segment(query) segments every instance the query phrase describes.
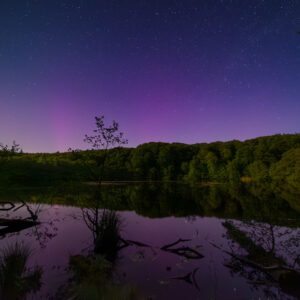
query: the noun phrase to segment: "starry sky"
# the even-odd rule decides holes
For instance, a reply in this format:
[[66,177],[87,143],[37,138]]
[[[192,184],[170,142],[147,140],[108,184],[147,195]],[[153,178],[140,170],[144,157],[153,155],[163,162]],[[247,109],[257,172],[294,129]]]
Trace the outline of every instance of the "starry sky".
[[0,0],[0,142],[10,144],[15,139],[26,152],[45,152],[66,151],[69,147],[84,149],[88,147],[83,143],[84,134],[93,132],[95,116],[105,115],[106,123],[117,120],[131,147],[146,142],[155,141],[193,143],[238,139],[243,140],[265,135],[300,132],[300,34],[300,0],[218,0],[69,0]]

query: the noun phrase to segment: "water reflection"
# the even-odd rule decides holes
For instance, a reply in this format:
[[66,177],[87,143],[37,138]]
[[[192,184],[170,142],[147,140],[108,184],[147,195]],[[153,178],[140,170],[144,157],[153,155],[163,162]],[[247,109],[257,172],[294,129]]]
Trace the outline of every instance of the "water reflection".
[[[214,216],[222,218],[242,219],[269,220],[299,219],[300,207],[298,199],[300,198],[300,191],[291,190],[288,186],[280,186],[249,184],[239,184],[233,185],[223,184],[208,186],[191,186],[187,184],[169,183],[141,183],[137,184],[127,184],[105,185],[100,188],[96,186],[81,185],[75,185],[59,186],[54,188],[31,190],[11,190],[9,197],[13,199],[26,199],[25,203],[41,203],[54,205],[55,204],[87,207],[85,208],[94,207],[105,208],[120,211],[126,210],[134,211],[141,215],[154,218],[170,216]],[[0,190],[0,200],[7,200],[7,192]]]
[[115,211],[108,209],[100,210],[100,206],[102,203],[102,198],[101,187],[98,187],[96,191],[89,201],[94,206],[90,208],[82,208],[82,216],[84,221],[86,225],[92,233],[93,237],[94,249],[95,254],[99,254],[103,255],[106,259],[113,263],[116,260],[118,252],[121,247],[121,238],[120,234],[121,228],[121,221],[119,215]]
[[[278,193],[272,186],[260,185],[217,185],[200,187],[183,184],[158,184],[149,184],[133,184],[113,186],[103,186],[101,190],[101,207],[117,210],[133,210],[141,215],[153,218],[171,216],[216,216],[222,218],[266,220],[269,222],[271,220],[278,222],[285,219],[295,219],[299,218],[300,209],[296,210],[299,197],[293,197],[286,192]],[[89,203],[83,199],[88,199],[83,193],[81,203]]]
[[43,222],[43,227],[39,219],[39,216],[43,209],[43,196],[38,197],[34,196],[32,198],[27,196],[26,197],[17,195],[15,197],[18,202],[6,201],[0,201],[0,212],[3,211],[5,212],[5,217],[0,217],[0,226],[4,228],[0,228],[0,238],[4,239],[7,235],[12,234],[16,234],[26,229],[31,228],[32,230],[26,233],[29,236],[34,237],[39,243],[42,248],[46,246],[48,241],[55,237],[57,234],[57,228],[54,223],[54,219],[49,219]]
[[284,295],[274,293],[271,288],[277,285],[283,292],[295,297],[300,297],[300,288],[298,284],[300,281],[300,255],[299,251],[300,239],[300,229],[284,228],[270,224],[251,221],[250,222],[228,221],[222,223],[227,230],[226,237],[230,242],[229,247],[231,251],[221,250],[230,256],[230,260],[224,264],[231,269],[232,273],[245,277],[254,287],[261,285],[265,286],[264,292],[267,298],[277,299],[281,299]]
[[83,255],[71,255],[69,261],[69,269],[72,270],[73,275],[69,284],[64,288],[62,292],[57,294],[55,298],[63,299],[67,298],[78,299],[122,299],[126,300],[143,299],[134,287],[131,286],[113,282],[114,270],[118,258],[118,254],[121,249],[130,245],[129,241],[122,239],[121,234],[121,228],[122,224],[120,216],[116,211],[109,209],[101,209],[102,199],[101,186],[98,186],[95,192],[91,194],[90,200],[91,208],[82,208],[82,218],[85,224],[90,231],[93,237],[93,251]]
[[[24,241],[35,246],[35,257],[44,268],[43,279],[45,283],[37,297],[48,299],[49,290],[54,291],[73,277],[73,284],[65,289],[60,298],[56,293],[53,299],[64,299],[75,295],[79,296],[89,292],[98,300],[100,293],[107,295],[117,294],[116,290],[140,296],[139,289],[146,295],[159,299],[181,299],[187,297],[191,299],[222,298],[234,299],[252,297],[262,297],[276,299],[295,299],[299,297],[300,241],[298,200],[288,190],[281,187],[254,185],[218,185],[201,187],[170,183],[166,184],[123,184],[98,187],[90,186],[67,186],[44,190],[21,190],[12,192],[8,195],[0,194],[0,200],[5,201],[0,206],[1,220],[17,220],[17,222],[37,222],[34,226],[3,234],[0,246],[6,245],[6,241]],[[132,288],[133,283],[138,289]]]
[[[4,238],[7,234],[12,233],[16,233],[22,230],[38,225],[39,223],[37,220],[37,214],[38,208],[35,213],[33,213],[29,206],[29,205],[24,202],[21,202],[21,204],[16,205],[12,202],[6,202],[2,201],[1,203],[0,201],[0,211],[5,211],[6,213],[6,218],[1,218],[0,221],[0,226],[5,227],[1,229],[0,230],[0,237]],[[25,217],[21,219],[15,219],[11,218],[12,214],[20,209],[25,206],[26,207],[28,212],[30,213],[30,217]]]

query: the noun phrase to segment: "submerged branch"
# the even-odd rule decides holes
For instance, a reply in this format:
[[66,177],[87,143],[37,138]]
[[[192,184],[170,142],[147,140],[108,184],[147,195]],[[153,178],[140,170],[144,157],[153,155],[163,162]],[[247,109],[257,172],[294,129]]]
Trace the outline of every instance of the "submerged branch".
[[174,277],[171,279],[182,280],[186,282],[195,286],[198,291],[200,291],[200,290],[199,286],[195,277],[196,274],[199,269],[200,268],[196,268],[191,272],[189,273],[184,276],[178,277]]
[[169,252],[185,257],[189,259],[200,259],[204,257],[202,254],[195,250],[189,247],[181,247],[173,249],[170,248],[172,247],[179,244],[179,243],[184,242],[190,241],[190,239],[178,239],[178,240],[170,244],[164,245],[166,246],[161,247],[161,250]]
[[166,246],[161,247],[162,250],[165,250],[182,242],[192,241],[190,240],[192,239],[183,239],[179,238],[178,240],[170,244],[164,245]]

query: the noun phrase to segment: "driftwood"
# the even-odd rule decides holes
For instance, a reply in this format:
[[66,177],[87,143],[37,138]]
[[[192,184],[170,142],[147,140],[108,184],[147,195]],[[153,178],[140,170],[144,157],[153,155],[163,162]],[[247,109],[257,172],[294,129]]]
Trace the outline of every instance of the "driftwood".
[[172,243],[166,245],[160,248],[163,250],[168,249],[173,246],[177,245],[179,243],[184,242],[191,241],[191,239],[181,239],[179,238],[178,240]]
[[166,246],[161,247],[161,250],[173,253],[184,257],[190,259],[200,259],[204,257],[202,254],[195,250],[189,247],[183,247],[175,248],[172,249],[170,248],[182,242],[186,242],[191,240],[189,239],[178,239],[178,240],[170,244],[164,245]]
[[141,247],[145,247],[152,248],[151,246],[137,241],[130,240],[126,240],[120,237],[121,238],[119,238],[122,243],[123,243],[120,247],[119,245],[119,250],[123,249],[123,248],[134,245],[137,246]]
[[5,228],[0,229],[0,236],[10,233],[18,232],[24,229],[26,229],[37,225],[40,224],[39,222],[27,220],[19,219],[0,219],[0,226]]

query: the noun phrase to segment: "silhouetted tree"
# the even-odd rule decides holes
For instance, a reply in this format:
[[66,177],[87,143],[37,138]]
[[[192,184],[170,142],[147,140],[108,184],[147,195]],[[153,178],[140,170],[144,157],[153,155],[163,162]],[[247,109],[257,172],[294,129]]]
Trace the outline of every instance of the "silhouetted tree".
[[96,129],[93,130],[94,134],[89,136],[85,135],[84,141],[92,145],[92,150],[102,150],[103,152],[102,157],[98,157],[97,162],[97,166],[99,167],[100,171],[98,175],[98,183],[100,184],[103,178],[103,175],[107,153],[107,150],[117,146],[118,147],[124,144],[128,144],[128,140],[123,137],[123,132],[119,132],[119,125],[115,120],[111,126],[106,127],[104,123],[104,117],[103,115],[99,117],[95,117]]
[[9,145],[2,145],[4,144],[0,143],[0,151],[3,151],[5,153],[22,153],[22,149],[20,148],[20,144],[17,144],[16,141],[13,141],[13,143],[11,147],[7,146]]

